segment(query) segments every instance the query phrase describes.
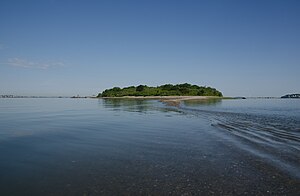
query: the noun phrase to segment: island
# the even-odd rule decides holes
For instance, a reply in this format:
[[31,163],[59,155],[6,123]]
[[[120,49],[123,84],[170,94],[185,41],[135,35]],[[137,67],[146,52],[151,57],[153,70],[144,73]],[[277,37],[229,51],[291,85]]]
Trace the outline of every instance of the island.
[[285,95],[280,98],[300,98],[300,94],[287,94],[289,95]]
[[141,96],[145,97],[150,96],[212,96],[223,97],[222,93],[214,88],[203,86],[194,85],[186,83],[182,84],[175,84],[177,85],[167,84],[155,87],[151,87],[146,85],[132,86],[126,87],[124,88],[116,87],[109,89],[104,90],[101,94],[100,92],[97,97],[114,97],[135,96]]

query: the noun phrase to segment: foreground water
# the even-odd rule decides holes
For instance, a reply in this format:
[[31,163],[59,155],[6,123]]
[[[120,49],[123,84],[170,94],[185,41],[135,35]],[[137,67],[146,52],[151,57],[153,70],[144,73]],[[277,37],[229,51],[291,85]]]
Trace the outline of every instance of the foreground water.
[[217,101],[191,101],[182,103],[179,107],[169,107],[155,100],[77,99],[0,99],[0,195],[194,195],[300,195],[300,100],[278,99],[221,100]]

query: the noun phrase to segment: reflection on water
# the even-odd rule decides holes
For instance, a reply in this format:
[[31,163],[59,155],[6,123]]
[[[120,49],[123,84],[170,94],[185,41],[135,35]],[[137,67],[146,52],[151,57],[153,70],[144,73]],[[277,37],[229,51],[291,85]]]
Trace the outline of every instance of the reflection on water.
[[150,100],[134,99],[124,99],[114,98],[108,99],[110,98],[106,98],[99,101],[105,109],[106,108],[111,109],[117,111],[117,110],[121,110],[133,112],[144,112],[151,109],[153,106],[153,105]]
[[[280,107],[276,104],[265,107],[259,102],[228,102],[217,100],[206,102],[187,101],[179,107],[169,107],[160,102],[153,100],[113,99],[0,99],[0,195],[210,195],[239,195],[243,194],[256,195],[299,195],[299,162],[300,158],[299,145],[299,122],[297,106],[292,110],[289,101],[282,101]],[[291,116],[287,111],[293,111]]]
[[201,106],[207,106],[218,105],[222,103],[222,99],[204,99],[202,100],[187,100],[182,103],[186,106],[194,107]]
[[[171,107],[167,107],[167,105],[163,104],[163,103],[156,100],[146,99],[133,99],[127,98],[129,99],[117,98],[107,98],[103,99],[99,99],[99,104],[102,105],[100,106],[109,110],[116,111],[137,112],[141,113],[158,112],[156,111],[167,113],[173,113],[173,112],[177,113],[181,113],[183,112],[177,109],[178,108]],[[172,115],[167,115],[170,116]]]

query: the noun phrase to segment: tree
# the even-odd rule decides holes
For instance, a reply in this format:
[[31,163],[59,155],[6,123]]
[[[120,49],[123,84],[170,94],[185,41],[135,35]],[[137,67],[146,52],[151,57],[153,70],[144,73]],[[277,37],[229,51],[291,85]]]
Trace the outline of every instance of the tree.
[[115,87],[111,90],[113,91],[117,91],[116,92],[121,90],[121,88],[119,87]]
[[107,89],[103,91],[104,92],[98,94],[98,97],[112,97],[133,96],[180,96],[184,95],[189,96],[193,96],[197,95],[202,96],[217,96],[222,97],[222,93],[217,90],[214,88],[203,86],[192,85],[187,83],[183,83],[185,84],[176,84],[178,85],[167,84],[155,87],[149,87],[145,85],[140,85],[136,87],[135,86],[125,87],[126,88],[115,87],[111,89]]
[[140,86],[137,86],[136,91],[139,92],[143,91],[146,86],[142,85],[138,85]]

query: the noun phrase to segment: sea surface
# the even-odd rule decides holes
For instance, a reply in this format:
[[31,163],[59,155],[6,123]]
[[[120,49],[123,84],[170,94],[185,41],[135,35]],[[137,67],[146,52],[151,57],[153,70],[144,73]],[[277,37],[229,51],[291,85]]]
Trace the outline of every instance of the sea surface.
[[0,195],[106,195],[300,195],[300,99],[257,99],[235,100],[190,101],[182,102],[179,107],[170,106],[155,100],[98,99],[28,98],[0,99]]

